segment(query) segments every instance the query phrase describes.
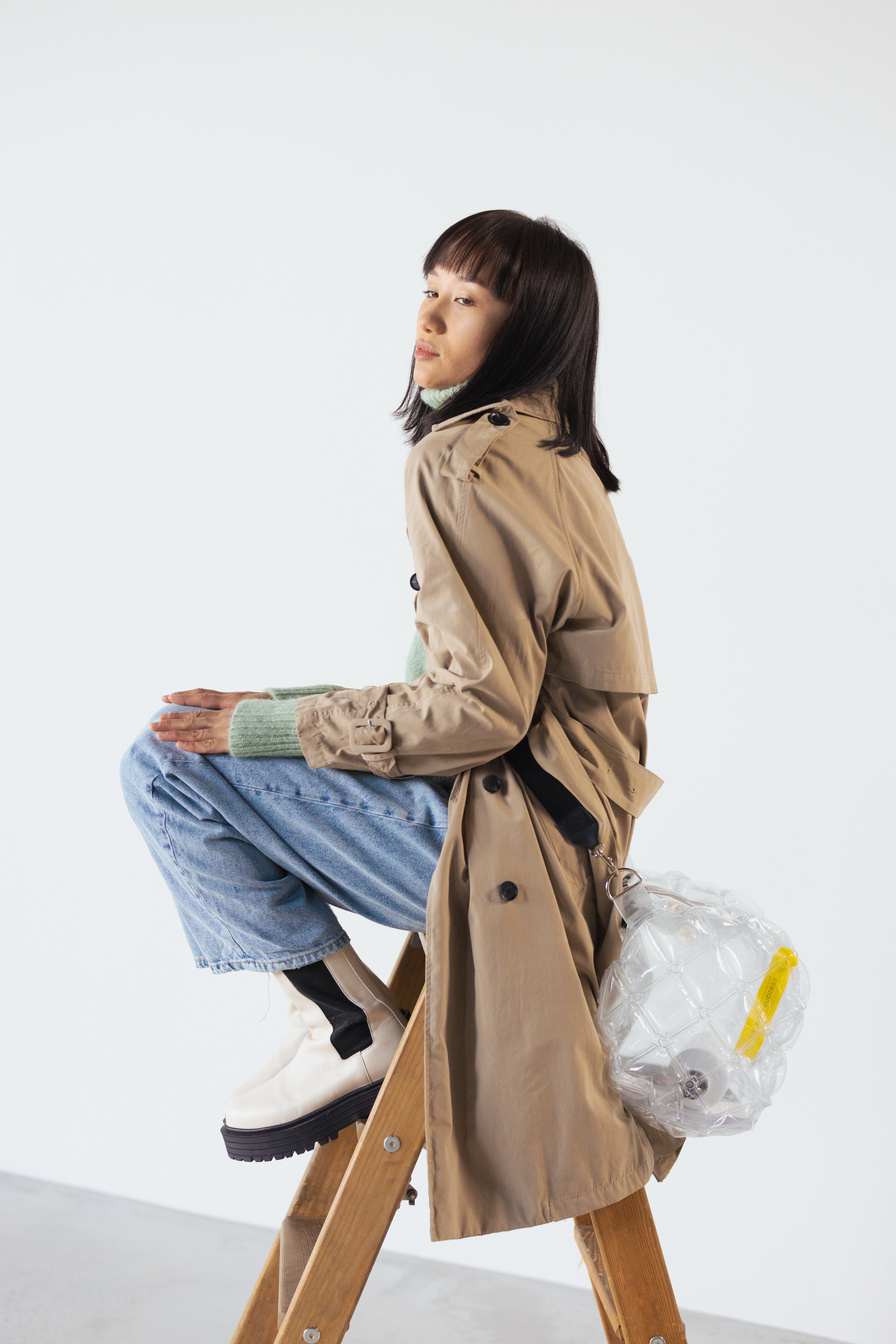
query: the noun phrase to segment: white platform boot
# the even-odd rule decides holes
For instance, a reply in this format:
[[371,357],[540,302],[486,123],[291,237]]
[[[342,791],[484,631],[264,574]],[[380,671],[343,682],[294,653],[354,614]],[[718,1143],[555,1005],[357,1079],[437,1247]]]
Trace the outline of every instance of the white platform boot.
[[292,999],[288,999],[285,1019],[281,1036],[274,1052],[264,1064],[244,1082],[232,1091],[226,1103],[228,1107],[240,1096],[252,1091],[278,1074],[284,1066],[294,1058],[302,1042],[309,1031],[298,1005]]
[[274,973],[306,1031],[295,1052],[277,1072],[252,1086],[244,1084],[229,1097],[222,1132],[229,1156],[240,1161],[266,1161],[305,1151],[336,1136],[340,1129],[369,1114],[407,1022],[389,988],[366,966],[349,944],[328,957],[294,971]]

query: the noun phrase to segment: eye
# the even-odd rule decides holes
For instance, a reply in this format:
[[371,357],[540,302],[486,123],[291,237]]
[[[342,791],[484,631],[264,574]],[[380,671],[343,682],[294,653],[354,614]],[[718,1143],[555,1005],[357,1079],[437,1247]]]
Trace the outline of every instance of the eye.
[[[465,296],[458,296],[457,302],[463,305],[475,306],[475,301]],[[421,292],[425,296],[434,296],[438,292],[426,289]]]

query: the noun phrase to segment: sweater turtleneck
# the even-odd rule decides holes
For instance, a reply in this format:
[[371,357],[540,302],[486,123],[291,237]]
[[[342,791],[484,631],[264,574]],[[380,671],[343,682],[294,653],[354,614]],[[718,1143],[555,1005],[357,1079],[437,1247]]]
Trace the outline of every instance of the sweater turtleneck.
[[437,409],[442,405],[464,386],[469,380],[464,381],[447,389],[438,389],[420,388],[420,399],[431,409]]

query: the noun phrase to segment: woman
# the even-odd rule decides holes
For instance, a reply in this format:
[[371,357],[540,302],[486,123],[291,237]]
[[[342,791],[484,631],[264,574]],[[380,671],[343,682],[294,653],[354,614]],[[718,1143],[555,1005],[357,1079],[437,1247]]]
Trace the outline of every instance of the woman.
[[124,757],[123,782],[129,805],[175,897],[197,964],[219,972],[243,968],[272,971],[287,996],[287,1021],[276,1055],[228,1100],[224,1133],[231,1157],[260,1160],[303,1150],[369,1110],[405,1023],[387,987],[357,957],[332,908],[347,907],[386,925],[426,933],[426,1136],[433,1240],[467,1236],[569,1217],[617,1201],[670,1169],[681,1144],[633,1121],[611,1085],[595,1022],[599,975],[619,949],[619,930],[599,854],[559,827],[535,781],[548,780],[598,830],[603,850],[623,864],[635,819],[662,782],[645,769],[647,698],[656,689],[640,595],[609,497],[619,486],[593,422],[599,300],[588,254],[551,221],[500,209],[472,215],[445,230],[427,254],[411,380],[399,410],[412,446],[404,469],[407,529],[415,566],[415,636],[404,681],[355,689],[319,686],[236,693],[178,692]]

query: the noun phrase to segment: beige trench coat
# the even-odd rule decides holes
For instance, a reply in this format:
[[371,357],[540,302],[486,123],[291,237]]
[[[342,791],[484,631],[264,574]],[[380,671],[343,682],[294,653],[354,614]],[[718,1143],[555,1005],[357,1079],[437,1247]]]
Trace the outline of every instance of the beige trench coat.
[[[682,1142],[642,1126],[626,1111],[608,1076],[607,1059],[595,1026],[599,978],[620,947],[619,916],[606,894],[604,862],[565,840],[543,807],[526,789],[501,755],[527,735],[533,754],[598,820],[603,847],[621,864],[627,855],[634,822],[662,782],[645,768],[647,698],[656,688],[640,594],[609,496],[583,452],[566,458],[536,443],[553,432],[548,399],[507,399],[443,421],[408,454],[405,471],[407,529],[418,581],[414,619],[426,648],[428,672],[414,682],[340,690],[303,698],[296,707],[297,728],[309,766],[364,770],[392,779],[431,774],[456,775],[448,806],[447,834],[428,893],[426,943],[425,1097],[432,1240],[468,1237],[564,1219],[620,1200],[671,1169]],[[503,900],[498,888],[513,882],[517,897]]]

